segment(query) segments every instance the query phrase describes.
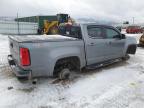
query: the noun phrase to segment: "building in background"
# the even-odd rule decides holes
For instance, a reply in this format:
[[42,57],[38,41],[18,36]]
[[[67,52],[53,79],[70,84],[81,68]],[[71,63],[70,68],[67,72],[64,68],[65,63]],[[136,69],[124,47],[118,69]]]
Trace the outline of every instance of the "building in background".
[[20,22],[16,21],[16,17],[8,17],[0,16],[0,34],[5,34],[9,35],[7,34],[14,35],[19,35],[30,34],[32,35],[37,34],[38,27],[38,23],[35,21],[28,22],[30,21]]
[[37,23],[23,22],[19,22],[19,23],[15,21],[0,21],[0,34],[5,34],[9,35],[7,34],[14,35],[22,35],[31,34],[32,35],[37,34],[38,24]]
[[38,23],[38,28],[43,28],[44,26],[44,22],[45,20],[52,21],[57,21],[57,16],[55,15],[51,15],[53,16],[32,16],[26,17],[16,18],[15,21],[21,22],[25,22]]

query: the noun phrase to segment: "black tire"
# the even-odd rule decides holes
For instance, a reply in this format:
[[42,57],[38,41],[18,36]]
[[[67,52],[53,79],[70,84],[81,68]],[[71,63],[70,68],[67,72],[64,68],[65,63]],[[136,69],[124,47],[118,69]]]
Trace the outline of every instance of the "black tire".
[[122,60],[126,60],[130,59],[130,57],[127,53],[123,58],[122,56]]
[[61,80],[68,79],[70,77],[70,73],[71,67],[68,63],[64,63],[64,61],[61,61],[62,64],[60,64],[58,63],[55,68],[53,76],[55,78],[57,78]]
[[39,35],[43,34],[43,30],[39,28],[37,31],[38,36]]
[[75,71],[80,70],[80,62],[78,58],[76,57],[67,57],[69,58],[64,58],[57,61],[54,68],[53,77],[58,77],[60,79],[68,79],[70,76],[72,71]]

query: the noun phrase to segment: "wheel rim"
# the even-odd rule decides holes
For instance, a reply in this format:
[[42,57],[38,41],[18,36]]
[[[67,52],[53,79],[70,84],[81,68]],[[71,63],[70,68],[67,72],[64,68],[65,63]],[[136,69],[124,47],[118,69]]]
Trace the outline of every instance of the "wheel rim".
[[59,79],[69,79],[70,75],[70,70],[67,68],[64,69],[63,68],[59,74]]

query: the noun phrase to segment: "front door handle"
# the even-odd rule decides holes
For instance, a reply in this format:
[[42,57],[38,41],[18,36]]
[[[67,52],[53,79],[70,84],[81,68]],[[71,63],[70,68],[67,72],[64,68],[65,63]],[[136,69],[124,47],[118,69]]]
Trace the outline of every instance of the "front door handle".
[[110,40],[109,44],[111,45],[112,43]]

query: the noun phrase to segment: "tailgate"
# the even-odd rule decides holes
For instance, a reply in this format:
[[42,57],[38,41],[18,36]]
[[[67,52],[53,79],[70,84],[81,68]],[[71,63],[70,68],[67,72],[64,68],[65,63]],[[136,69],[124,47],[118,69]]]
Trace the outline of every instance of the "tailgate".
[[19,44],[14,37],[9,37],[9,44],[10,52],[12,56],[12,57],[17,65],[20,63],[19,50]]

